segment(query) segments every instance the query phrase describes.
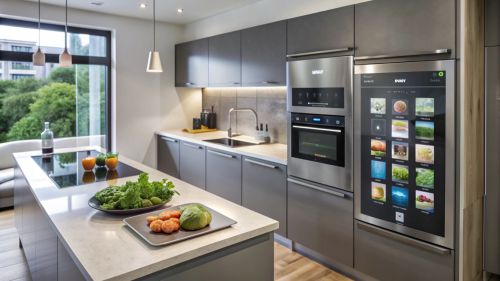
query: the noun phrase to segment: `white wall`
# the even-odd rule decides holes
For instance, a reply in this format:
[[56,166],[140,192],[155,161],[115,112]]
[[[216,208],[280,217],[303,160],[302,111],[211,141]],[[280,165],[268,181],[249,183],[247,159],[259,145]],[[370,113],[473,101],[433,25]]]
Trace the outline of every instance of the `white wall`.
[[[114,135],[115,149],[125,156],[154,167],[156,163],[156,142],[154,136],[154,132],[161,129],[187,127],[192,117],[198,114],[201,107],[201,96],[198,91],[181,90],[177,91],[174,86],[174,44],[182,39],[182,28],[173,24],[157,23],[157,47],[161,54],[164,70],[163,74],[149,74],[145,72],[148,52],[152,46],[152,22],[144,20],[88,12],[81,10],[69,9],[68,22],[73,25],[113,30],[113,76],[115,77],[113,86],[115,131]],[[37,3],[28,2],[19,0],[0,0],[0,15],[12,17],[29,18],[37,18]],[[60,7],[42,5],[42,20],[60,23],[64,23],[64,9]]]
[[188,41],[255,26],[318,12],[358,3],[369,1],[370,0],[261,0],[261,1],[211,17],[194,22],[184,27],[184,41]]

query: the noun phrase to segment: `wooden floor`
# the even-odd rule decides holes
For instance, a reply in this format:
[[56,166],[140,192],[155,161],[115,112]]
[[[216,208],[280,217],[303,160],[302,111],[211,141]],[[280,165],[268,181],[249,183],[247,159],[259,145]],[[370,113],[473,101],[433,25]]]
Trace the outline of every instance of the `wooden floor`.
[[[275,277],[275,281],[342,281],[351,280],[311,260],[276,243],[275,244],[275,254],[274,259]],[[0,280],[5,281],[29,281],[31,280],[25,259],[21,249],[18,246],[18,235],[14,223],[14,210],[5,210],[0,212]]]

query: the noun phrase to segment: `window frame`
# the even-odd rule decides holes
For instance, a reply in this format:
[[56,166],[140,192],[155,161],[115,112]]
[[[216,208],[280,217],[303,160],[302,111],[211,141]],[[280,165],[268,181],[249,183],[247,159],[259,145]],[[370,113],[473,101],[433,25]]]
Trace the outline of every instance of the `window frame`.
[[[106,88],[105,100],[106,100],[105,112],[107,137],[107,150],[112,151],[112,120],[111,116],[112,112],[112,80],[112,65],[111,30],[103,30],[86,28],[73,26],[68,25],[67,29],[68,33],[74,33],[101,36],[106,38],[106,52],[105,56],[92,56],[72,55],[73,64],[92,65],[102,65],[107,67]],[[32,52],[23,52],[0,50],[0,61],[23,62],[32,62]],[[34,21],[23,20],[0,17],[0,25],[5,25],[17,27],[31,28],[38,29],[38,22]],[[57,31],[65,32],[65,25],[40,22],[40,28],[44,30]],[[59,54],[46,54],[46,63],[59,63]]]

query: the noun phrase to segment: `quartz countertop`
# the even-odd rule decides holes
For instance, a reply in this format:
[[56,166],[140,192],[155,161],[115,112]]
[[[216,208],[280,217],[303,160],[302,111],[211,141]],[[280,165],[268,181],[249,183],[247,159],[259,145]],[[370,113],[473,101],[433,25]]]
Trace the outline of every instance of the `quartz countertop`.
[[[232,227],[164,247],[151,247],[139,238],[122,222],[123,216],[114,216],[89,208],[88,201],[95,193],[111,184],[123,184],[127,181],[136,180],[137,176],[119,179],[60,189],[56,185],[35,162],[31,157],[41,153],[37,152],[15,153],[14,157],[24,175],[37,202],[45,213],[62,243],[87,279],[98,280],[133,280],[247,240],[273,231],[278,228],[278,222],[175,178],[168,177],[166,174],[120,155],[120,161],[126,164],[148,173],[151,180],[159,180],[165,178],[172,180],[181,195],[176,195],[166,207],[195,202],[201,203],[238,222]],[[88,150],[103,150],[97,147],[80,147],[69,149],[58,149],[55,153]]]
[[[255,158],[280,164],[287,165],[287,145],[276,143],[252,145],[237,147],[231,147],[204,141],[210,139],[227,138],[227,131],[218,131],[194,134],[184,132],[180,129],[174,129],[155,132],[158,135],[178,139],[184,141],[193,143],[220,150],[240,154],[246,156]],[[248,136],[237,136],[232,139],[252,142],[252,138]]]

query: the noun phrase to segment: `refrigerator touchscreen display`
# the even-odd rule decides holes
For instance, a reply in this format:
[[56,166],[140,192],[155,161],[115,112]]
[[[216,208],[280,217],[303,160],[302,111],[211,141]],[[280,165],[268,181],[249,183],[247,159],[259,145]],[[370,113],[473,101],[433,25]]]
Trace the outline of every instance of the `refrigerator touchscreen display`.
[[444,237],[445,197],[445,149],[446,75],[445,71],[427,71],[419,72],[361,74],[361,212],[366,215]]

